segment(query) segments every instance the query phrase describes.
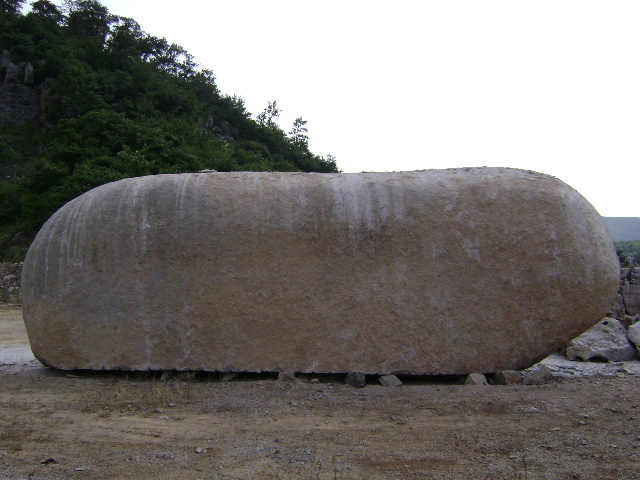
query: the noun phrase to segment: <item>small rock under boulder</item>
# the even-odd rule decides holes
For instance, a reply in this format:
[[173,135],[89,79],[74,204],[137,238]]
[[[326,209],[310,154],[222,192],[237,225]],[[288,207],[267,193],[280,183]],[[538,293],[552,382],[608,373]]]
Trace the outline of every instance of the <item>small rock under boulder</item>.
[[357,388],[361,388],[365,387],[366,383],[366,377],[364,373],[358,372],[349,372],[345,378],[345,383]]
[[505,371],[500,371],[496,373],[494,377],[494,381],[496,385],[513,385],[522,384],[522,378],[520,372],[512,370],[503,370]]
[[468,375],[467,376],[465,381],[465,385],[488,385],[488,382],[486,376],[482,373],[475,372]]
[[295,372],[286,372],[282,371],[278,373],[278,379],[279,381],[290,382],[294,382],[297,380],[295,374]]
[[379,378],[379,381],[383,386],[388,387],[394,387],[401,386],[402,382],[397,376],[393,375],[384,375]]
[[239,375],[238,372],[225,372],[221,373],[220,381],[225,382],[230,382],[238,378]]

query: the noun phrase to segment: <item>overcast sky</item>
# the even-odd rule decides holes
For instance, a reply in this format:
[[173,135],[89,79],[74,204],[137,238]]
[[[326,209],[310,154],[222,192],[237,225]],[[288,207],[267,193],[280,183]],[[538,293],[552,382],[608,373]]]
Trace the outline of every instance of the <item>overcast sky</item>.
[[146,32],[183,46],[201,66],[212,70],[223,93],[240,95],[254,117],[273,99],[283,111],[279,124],[287,132],[298,115],[308,121],[311,151],[321,155],[333,154],[344,172],[403,170],[476,166],[502,166],[522,168],[554,175],[577,189],[605,216],[640,216],[640,27],[639,1],[539,0],[466,1],[284,0],[101,0],[111,13],[134,18]]

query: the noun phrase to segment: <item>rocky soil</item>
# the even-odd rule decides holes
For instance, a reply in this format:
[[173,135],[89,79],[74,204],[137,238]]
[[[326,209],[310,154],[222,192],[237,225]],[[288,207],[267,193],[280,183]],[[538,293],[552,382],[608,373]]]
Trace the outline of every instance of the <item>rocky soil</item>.
[[114,478],[169,479],[383,479],[394,478],[419,479],[638,479],[637,467],[640,462],[640,362],[594,363],[571,362],[559,356],[546,360],[554,376],[546,385],[480,386],[463,385],[457,377],[403,378],[403,387],[382,387],[376,377],[367,378],[366,388],[353,388],[336,376],[306,376],[291,381],[275,379],[275,375],[243,376],[226,383],[214,374],[164,382],[152,377],[109,373],[52,371],[39,365],[30,354],[19,308],[0,308],[0,479],[110,479]]

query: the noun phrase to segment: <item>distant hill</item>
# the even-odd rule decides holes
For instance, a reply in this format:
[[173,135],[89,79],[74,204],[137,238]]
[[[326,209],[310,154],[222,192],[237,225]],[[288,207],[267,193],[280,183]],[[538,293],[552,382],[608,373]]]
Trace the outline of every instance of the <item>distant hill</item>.
[[640,217],[603,217],[604,220],[608,228],[614,242],[623,241],[640,240]]

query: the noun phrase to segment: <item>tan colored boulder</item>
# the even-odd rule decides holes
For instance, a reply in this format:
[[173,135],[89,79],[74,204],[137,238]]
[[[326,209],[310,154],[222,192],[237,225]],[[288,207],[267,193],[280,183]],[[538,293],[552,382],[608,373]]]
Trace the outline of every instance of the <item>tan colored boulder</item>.
[[553,177],[516,169],[476,168],[392,173],[333,174],[262,173],[211,173],[153,176],[123,180],[96,188],[64,206],[44,226],[27,254],[23,276],[24,317],[33,352],[44,364],[63,369],[187,370],[455,374],[521,369],[536,363],[597,322],[608,309],[617,293],[619,269],[614,247],[601,217],[579,193]]

